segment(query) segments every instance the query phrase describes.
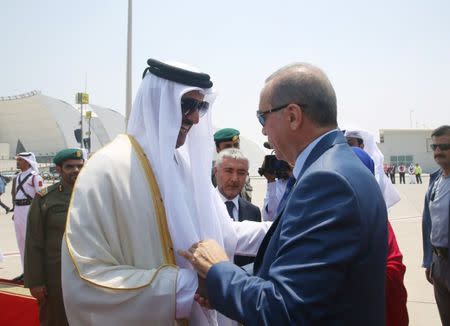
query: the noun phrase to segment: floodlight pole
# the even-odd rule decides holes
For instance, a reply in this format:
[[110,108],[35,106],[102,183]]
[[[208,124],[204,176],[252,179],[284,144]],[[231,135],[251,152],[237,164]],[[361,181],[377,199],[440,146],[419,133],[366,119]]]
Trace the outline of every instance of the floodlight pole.
[[132,77],[132,0],[128,0],[128,14],[127,37],[127,61],[126,84],[126,125],[128,124],[128,120],[130,115],[131,107]]
[[84,147],[83,140],[83,104],[81,101],[80,106],[80,125],[81,137],[80,148],[83,148]]

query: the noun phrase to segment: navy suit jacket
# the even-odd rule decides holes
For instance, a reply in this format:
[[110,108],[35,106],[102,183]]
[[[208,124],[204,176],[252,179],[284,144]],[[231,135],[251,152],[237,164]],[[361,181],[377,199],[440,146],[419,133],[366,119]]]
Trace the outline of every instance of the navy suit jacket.
[[[250,221],[261,222],[261,213],[259,208],[243,198],[239,197],[238,202],[239,206],[238,215],[239,221],[250,220]],[[253,263],[255,258],[251,257],[236,255],[234,258],[234,263],[239,266],[242,266]]]
[[[430,180],[429,187],[425,196],[424,211],[423,209],[422,224],[423,248],[423,259],[422,266],[426,268],[430,268],[432,260],[432,246],[430,237],[431,231],[431,218],[429,208],[429,203],[431,199],[435,184],[438,179],[443,173],[442,169],[430,174]],[[450,237],[450,224],[449,222],[448,234]],[[448,241],[448,247],[450,252],[450,241]],[[449,215],[450,213],[450,203],[449,205]]]
[[254,276],[249,274],[230,262],[215,264],[207,274],[208,299],[214,308],[225,315],[246,325],[385,325],[385,275],[387,248],[387,213],[385,203],[375,178],[354,154],[339,130],[323,137],[309,155],[284,207],[263,241],[254,264]]

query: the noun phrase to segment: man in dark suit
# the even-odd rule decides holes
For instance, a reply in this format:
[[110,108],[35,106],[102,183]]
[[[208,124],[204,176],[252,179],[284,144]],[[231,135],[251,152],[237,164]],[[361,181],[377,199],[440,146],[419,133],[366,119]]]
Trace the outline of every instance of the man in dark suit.
[[[258,207],[241,197],[240,194],[244,186],[248,174],[249,164],[248,160],[239,149],[233,148],[228,148],[219,152],[214,169],[214,175],[217,182],[217,191],[224,202],[231,218],[236,221],[249,220],[259,222],[261,221],[261,213]],[[235,255],[234,262],[239,266],[243,266],[252,263],[254,258],[250,257]]]
[[290,179],[284,198],[280,202],[278,216],[262,243],[255,260],[253,275],[230,263],[223,249],[212,240],[199,241],[188,250],[179,252],[194,266],[201,276],[206,277],[207,298],[197,298],[200,303],[209,304],[223,314],[246,325],[385,325],[385,301],[384,297],[387,242],[387,211],[381,192],[374,177],[353,153],[341,131],[337,129],[335,92],[328,78],[320,69],[308,64],[294,64],[282,68],[268,78],[261,94],[257,117],[263,127],[262,131],[274,148],[278,159],[285,160],[294,166],[293,175],[296,179]]

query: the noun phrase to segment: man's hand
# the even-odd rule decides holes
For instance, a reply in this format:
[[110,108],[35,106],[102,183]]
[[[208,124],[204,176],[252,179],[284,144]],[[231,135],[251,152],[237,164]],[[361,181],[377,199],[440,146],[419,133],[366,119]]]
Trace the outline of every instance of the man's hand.
[[199,303],[202,307],[209,309],[213,309],[210,304],[207,298],[207,293],[206,280],[198,275],[198,288],[194,296],[195,301]]
[[430,284],[433,284],[433,281],[431,275],[431,270],[432,269],[428,268],[425,270],[425,274],[426,278]]
[[268,183],[271,183],[276,181],[276,177],[275,174],[270,173],[267,171],[265,171],[263,175],[266,179]]
[[46,298],[47,294],[47,291],[45,286],[40,286],[36,287],[30,288],[30,292],[33,297],[36,298],[36,299],[40,305],[45,303]]
[[178,253],[191,263],[194,268],[202,278],[206,278],[206,276],[210,268],[215,264],[225,261],[229,261],[229,258],[224,250],[216,241],[212,240],[204,240],[199,242],[192,245],[187,251],[179,250]]

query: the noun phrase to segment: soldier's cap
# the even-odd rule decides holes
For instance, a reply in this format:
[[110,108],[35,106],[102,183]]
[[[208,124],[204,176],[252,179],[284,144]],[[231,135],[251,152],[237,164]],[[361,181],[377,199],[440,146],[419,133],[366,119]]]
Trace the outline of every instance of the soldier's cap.
[[219,143],[227,141],[231,141],[234,143],[238,142],[240,133],[238,130],[231,128],[223,128],[214,133],[214,139],[215,143]]
[[142,78],[144,78],[147,73],[148,72],[157,76],[161,78],[182,84],[189,86],[200,87],[198,88],[208,89],[212,87],[213,83],[210,79],[209,75],[205,73],[195,72],[167,64],[157,60],[153,59],[148,59],[146,63],[150,66],[144,70]]
[[84,160],[82,150],[77,148],[67,148],[69,149],[64,149],[58,152],[53,159],[54,164],[61,166],[64,161],[71,159],[75,159],[79,160],[80,159]]

